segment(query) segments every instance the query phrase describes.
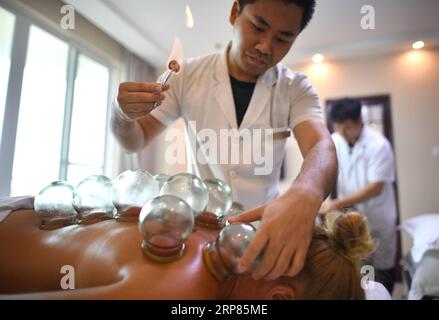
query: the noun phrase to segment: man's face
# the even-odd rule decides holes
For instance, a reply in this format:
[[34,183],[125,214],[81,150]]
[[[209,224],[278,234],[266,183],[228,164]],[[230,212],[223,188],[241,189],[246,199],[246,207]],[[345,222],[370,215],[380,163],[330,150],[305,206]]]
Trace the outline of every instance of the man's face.
[[357,121],[354,121],[350,119],[342,122],[336,123],[334,123],[334,128],[336,132],[343,136],[346,141],[351,144],[354,144],[358,139],[361,134],[362,129],[363,127],[363,123],[361,119]]
[[240,72],[256,78],[261,74],[281,61],[291,48],[296,38],[300,32],[303,9],[295,4],[285,4],[279,0],[259,0],[252,4],[247,4],[242,11],[238,14],[239,9],[239,4],[236,0],[231,11],[230,21],[234,27],[234,32],[231,52],[231,57],[234,63],[240,70]]

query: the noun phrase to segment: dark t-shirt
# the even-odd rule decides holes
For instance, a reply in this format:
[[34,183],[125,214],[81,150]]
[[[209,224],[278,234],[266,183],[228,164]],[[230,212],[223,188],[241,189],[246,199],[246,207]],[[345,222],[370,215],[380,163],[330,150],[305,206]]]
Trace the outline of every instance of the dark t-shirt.
[[238,128],[241,124],[243,119],[250,102],[256,83],[243,82],[236,79],[230,76],[231,85],[234,99]]

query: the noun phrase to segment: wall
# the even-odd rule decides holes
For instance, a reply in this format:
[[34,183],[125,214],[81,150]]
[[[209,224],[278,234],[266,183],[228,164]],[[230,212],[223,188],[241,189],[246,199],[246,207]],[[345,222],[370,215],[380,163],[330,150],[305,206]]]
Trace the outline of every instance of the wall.
[[[399,200],[401,220],[424,213],[439,212],[439,157],[433,155],[433,148],[439,145],[439,49],[412,51],[378,57],[347,61],[324,63],[320,65],[308,65],[293,69],[306,73],[321,96],[322,105],[326,104],[324,100],[352,96],[369,96],[387,94],[391,95],[391,105],[396,163],[399,191]],[[291,142],[288,147],[288,160],[290,164],[287,169],[288,179],[286,185],[290,183],[300,167],[302,160],[295,143]],[[405,234],[403,240],[403,253],[410,249],[411,242]]]

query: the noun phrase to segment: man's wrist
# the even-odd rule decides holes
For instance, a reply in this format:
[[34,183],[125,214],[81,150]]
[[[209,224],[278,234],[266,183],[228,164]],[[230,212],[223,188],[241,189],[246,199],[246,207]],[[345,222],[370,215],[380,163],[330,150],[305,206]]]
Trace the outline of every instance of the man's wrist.
[[317,215],[323,201],[321,194],[313,189],[307,188],[300,185],[293,185],[290,189],[279,198],[279,200],[284,201],[291,204],[292,208],[293,207],[297,206],[297,202],[298,200],[304,204],[308,209],[310,213],[311,211],[313,216]]
[[122,121],[131,123],[136,121],[136,120],[129,117],[121,108],[117,100],[116,99],[113,103],[112,112],[113,116],[117,118],[118,120],[122,120]]
[[294,195],[307,198],[308,200],[319,204],[320,205],[324,200],[324,196],[323,198],[322,192],[320,192],[314,188],[309,187],[301,184],[293,184],[293,186],[286,192],[286,196],[288,194],[294,194]]

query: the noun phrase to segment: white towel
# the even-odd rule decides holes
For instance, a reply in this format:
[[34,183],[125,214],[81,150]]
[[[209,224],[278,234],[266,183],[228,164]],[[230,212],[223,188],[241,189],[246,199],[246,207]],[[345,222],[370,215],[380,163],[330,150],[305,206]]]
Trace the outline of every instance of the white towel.
[[33,209],[34,207],[34,196],[20,196],[18,197],[11,197],[1,198],[0,201],[0,223],[5,220],[8,215],[12,212],[16,210],[23,209]]
[[392,298],[390,294],[386,288],[381,283],[374,281],[369,281],[367,288],[364,289],[366,298],[366,300],[392,300]]

